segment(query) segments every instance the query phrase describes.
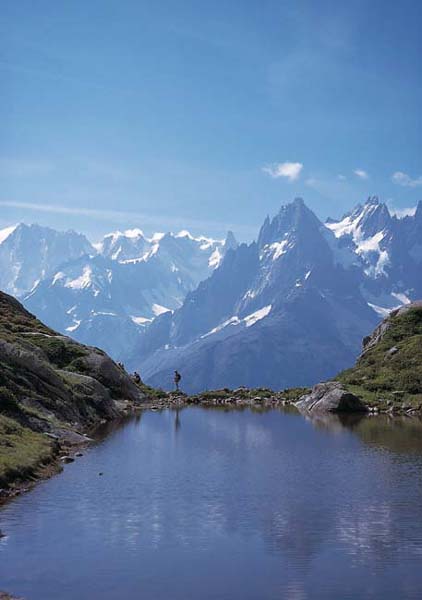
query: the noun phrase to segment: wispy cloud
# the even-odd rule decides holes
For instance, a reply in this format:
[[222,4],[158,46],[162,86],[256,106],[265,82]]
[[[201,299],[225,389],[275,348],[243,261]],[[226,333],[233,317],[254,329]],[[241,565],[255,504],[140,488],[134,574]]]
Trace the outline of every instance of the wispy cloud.
[[355,169],[354,172],[355,175],[359,178],[363,180],[365,180],[369,179],[369,175],[368,174],[365,170],[361,169]]
[[209,220],[198,220],[182,216],[178,217],[155,215],[129,211],[122,211],[111,209],[96,209],[50,204],[12,201],[0,201],[0,207],[5,207],[51,214],[70,215],[68,216],[82,217],[109,222],[115,225],[120,224],[141,224],[147,227],[163,229],[171,229],[176,230],[190,228],[194,229],[202,233],[209,231],[216,231],[223,232],[228,230],[232,230],[248,239],[254,236],[256,233],[255,229],[246,225]]
[[415,179],[411,178],[408,174],[398,171],[393,174],[391,178],[394,184],[400,185],[404,187],[409,187],[413,188],[417,187],[422,186],[422,176],[420,176]]
[[298,179],[303,168],[303,164],[299,162],[284,162],[282,163],[275,163],[262,168],[263,171],[268,174],[273,178],[287,178],[290,182],[294,181]]

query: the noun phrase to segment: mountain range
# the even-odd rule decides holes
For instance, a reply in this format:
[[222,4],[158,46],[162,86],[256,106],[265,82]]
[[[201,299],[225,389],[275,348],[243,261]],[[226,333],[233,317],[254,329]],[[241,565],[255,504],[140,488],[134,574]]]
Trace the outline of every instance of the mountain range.
[[171,386],[171,374],[175,368],[184,374],[184,389],[192,393],[202,389],[244,385],[249,387],[266,386],[274,389],[311,384],[331,377],[338,371],[352,364],[361,349],[362,338],[393,308],[419,298],[422,292],[422,203],[413,215],[400,219],[390,213],[387,207],[376,198],[371,198],[338,221],[330,220],[324,225],[300,198],[285,206],[272,220],[267,216],[256,242],[241,245],[228,253],[220,267],[194,291],[188,294],[182,307],[171,314],[162,315],[143,331],[134,358],[145,379],[153,385]]
[[238,245],[232,233],[223,241],[191,236],[188,232],[157,234],[149,238],[138,229],[106,235],[100,243],[92,245],[83,235],[72,232],[61,233],[44,227],[23,224],[0,231],[0,288],[20,298],[26,307],[50,326],[87,344],[101,347],[132,369],[139,370],[146,382],[169,389],[172,385],[172,373],[175,368],[182,372],[184,390],[194,392],[209,388],[264,385],[276,389],[299,385],[309,385],[329,377],[352,364],[360,350],[362,340],[391,309],[422,297],[422,202],[411,216],[399,218],[374,196],[339,220],[329,219],[323,224],[300,198],[284,206],[272,219],[266,218],[254,243]]
[[91,244],[86,237],[73,231],[61,232],[36,225],[20,224],[0,231],[0,289],[19,298],[28,308],[52,327],[84,343],[96,345],[108,351],[118,360],[129,355],[140,330],[156,316],[164,312],[178,308],[188,292],[192,290],[219,265],[226,251],[238,243],[230,231],[225,242],[202,237],[193,237],[188,232],[157,234],[148,239],[139,228],[110,234],[97,244]]

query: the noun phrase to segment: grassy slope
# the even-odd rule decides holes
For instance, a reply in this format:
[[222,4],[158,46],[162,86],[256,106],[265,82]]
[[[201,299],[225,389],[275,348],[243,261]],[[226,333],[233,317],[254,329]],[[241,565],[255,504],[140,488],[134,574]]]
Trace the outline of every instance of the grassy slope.
[[52,440],[42,434],[36,433],[20,425],[15,421],[0,414],[0,488],[6,487],[10,481],[19,480],[26,480],[33,476],[43,464],[47,464],[51,461],[55,454],[54,444]]
[[[422,406],[422,307],[415,307],[400,315],[394,314],[388,318],[389,326],[379,342],[367,350],[358,360],[355,366],[339,374],[337,379],[343,382],[348,388],[370,404],[378,403],[382,400],[417,407]],[[392,353],[390,349],[398,349]]]
[[[41,434],[32,431],[16,422],[15,418],[22,416],[22,409],[17,399],[22,394],[28,394],[28,384],[20,373],[16,372],[10,365],[4,362],[0,362],[0,488],[6,487],[10,481],[31,477],[39,466],[50,461],[53,457],[55,452],[52,440]],[[22,333],[33,332],[49,335],[55,333],[23,309],[16,300],[0,293],[0,339],[16,344],[27,343],[22,338]]]
[[43,324],[12,297],[0,292],[0,489],[17,480],[22,480],[34,473],[37,467],[53,459],[57,451],[57,444],[41,432],[47,431],[54,433],[58,428],[73,430],[88,429],[104,419],[114,418],[121,413],[114,400],[134,401],[137,392],[128,375],[123,371],[100,350],[86,347],[58,334]]

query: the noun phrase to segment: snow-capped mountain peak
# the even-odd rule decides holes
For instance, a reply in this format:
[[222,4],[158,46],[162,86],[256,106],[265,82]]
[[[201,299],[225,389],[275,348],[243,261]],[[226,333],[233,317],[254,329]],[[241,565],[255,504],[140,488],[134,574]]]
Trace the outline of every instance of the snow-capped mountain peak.
[[130,259],[139,258],[146,252],[150,244],[144,235],[142,230],[136,228],[123,231],[116,231],[109,234],[105,235],[102,241],[95,245],[99,253],[112,259],[121,261]]
[[37,283],[54,272],[61,264],[87,254],[94,254],[95,250],[85,236],[73,231],[59,232],[50,228],[37,225],[28,225],[22,223],[2,230],[0,248],[0,289],[17,296],[20,296],[33,289]]
[[365,272],[369,277],[376,278],[387,274],[386,270],[390,263],[390,258],[388,248],[388,242],[393,224],[393,219],[386,205],[380,202],[378,197],[370,197],[364,205],[359,205],[349,214],[344,216],[342,220],[325,222],[326,227],[331,230],[338,239],[349,240],[354,247],[354,251],[362,260],[365,265]]
[[350,213],[346,215],[339,221],[332,221],[325,223],[327,227],[332,230],[336,237],[350,236],[357,245],[363,239],[371,236],[390,225],[392,218],[386,205],[380,202],[377,197],[370,197],[364,205],[359,205]]
[[2,230],[0,248],[0,287],[12,294],[23,298],[27,307],[61,332],[70,333],[81,341],[104,347],[116,357],[128,352],[139,331],[160,314],[179,308],[187,294],[193,290],[221,264],[228,249],[237,246],[233,234],[229,235],[226,241],[213,239],[205,236],[194,236],[189,233],[157,233],[148,238],[140,228],[133,228],[108,234],[97,244],[91,245],[85,237],[73,232],[62,233],[46,228],[22,224]]
[[187,297],[182,307],[170,315],[159,316],[141,335],[135,366],[140,367],[147,381],[159,385],[172,385],[168,378],[174,368],[183,370],[189,390],[238,385],[268,385],[272,387],[303,384],[321,379],[346,366],[359,351],[362,337],[387,311],[422,295],[422,228],[416,214],[422,215],[422,204],[413,216],[398,220],[378,198],[372,197],[339,220],[322,223],[300,198],[285,206],[272,218],[266,218],[261,228],[257,243],[243,244],[229,254],[209,278]]
[[[385,204],[373,197],[338,221],[330,220],[323,224],[300,198],[283,206],[274,217],[265,219],[256,242],[238,245],[231,231],[223,241],[186,232],[146,235],[138,228],[109,233],[94,248],[84,236],[71,232],[61,233],[37,226],[17,225],[0,231],[0,287],[23,298],[27,307],[54,328],[73,335],[82,342],[102,347],[136,369],[135,358],[156,351],[170,358],[171,347],[175,351],[193,344],[192,353],[184,356],[195,364],[218,343],[231,339],[223,353],[229,368],[232,352],[244,341],[254,357],[254,344],[267,349],[261,337],[268,334],[268,341],[286,362],[290,360],[287,350],[294,337],[307,334],[304,322],[314,331],[316,348],[323,344],[327,331],[336,349],[331,362],[342,347],[350,359],[350,349],[346,351],[348,337],[354,341],[350,347],[358,348],[361,334],[371,321],[395,306],[422,296],[422,204],[411,214],[401,219],[391,215]],[[280,326],[284,340],[274,340],[271,331]],[[318,320],[324,323],[324,333],[315,326]],[[147,345],[136,351],[141,338]],[[157,367],[150,362],[148,368],[151,374]],[[260,368],[267,369],[265,361]]]

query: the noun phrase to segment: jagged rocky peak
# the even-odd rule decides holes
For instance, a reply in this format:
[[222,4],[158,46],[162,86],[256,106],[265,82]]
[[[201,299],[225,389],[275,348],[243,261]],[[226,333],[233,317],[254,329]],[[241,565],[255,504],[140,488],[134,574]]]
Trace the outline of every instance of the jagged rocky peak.
[[367,236],[371,236],[389,226],[392,219],[391,215],[385,203],[380,202],[377,196],[369,197],[365,204],[361,219],[360,220],[360,225],[363,233]]
[[261,249],[264,246],[281,240],[286,234],[303,232],[305,230],[310,233],[315,227],[319,230],[321,223],[313,212],[307,207],[302,198],[297,197],[290,203],[281,206],[279,213],[271,220],[268,215],[260,231],[258,239],[258,245]]
[[233,233],[230,229],[227,233],[224,244],[224,247],[226,251],[230,249],[236,249],[238,245],[238,243]]
[[339,221],[327,220],[325,225],[338,237],[349,236],[356,242],[363,238],[368,238],[389,228],[390,228],[393,219],[385,203],[381,202],[377,196],[370,196],[364,204],[358,204],[353,211],[345,214]]

